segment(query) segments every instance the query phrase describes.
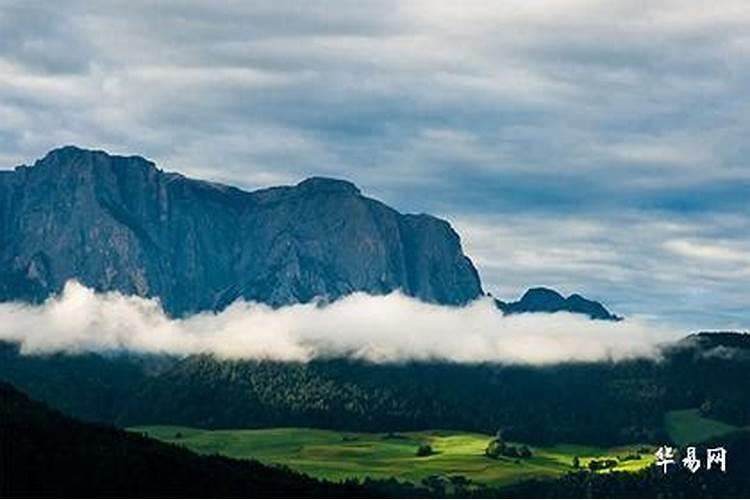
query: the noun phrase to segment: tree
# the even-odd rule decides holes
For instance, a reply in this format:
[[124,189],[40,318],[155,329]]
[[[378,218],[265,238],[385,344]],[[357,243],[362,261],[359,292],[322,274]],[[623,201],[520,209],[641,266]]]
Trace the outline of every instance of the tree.
[[467,488],[472,482],[466,477],[462,475],[456,475],[454,476],[450,476],[449,479],[454,489],[454,496],[466,497]]
[[506,445],[503,451],[503,455],[504,455],[511,458],[519,458],[520,454],[518,450],[515,446]]
[[496,459],[505,454],[507,450],[507,446],[503,438],[501,429],[497,429],[495,436],[488,445],[485,450],[485,455],[491,458]]
[[507,449],[503,441],[496,438],[491,440],[485,450],[485,455],[491,458],[496,459],[503,455]]
[[445,496],[446,484],[446,479],[436,474],[427,477],[422,480],[422,484],[430,491],[430,493],[437,497]]
[[420,457],[424,457],[432,455],[434,452],[430,445],[428,444],[420,444],[417,450],[416,456]]
[[580,459],[578,456],[574,456],[572,463],[573,468],[577,469],[580,468]]

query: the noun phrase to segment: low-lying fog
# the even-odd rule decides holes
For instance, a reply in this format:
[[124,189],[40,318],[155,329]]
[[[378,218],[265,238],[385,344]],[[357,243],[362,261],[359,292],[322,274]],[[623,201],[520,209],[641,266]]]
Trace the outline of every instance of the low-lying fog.
[[172,319],[165,315],[158,301],[114,293],[98,294],[71,280],[60,295],[40,305],[10,303],[0,304],[0,339],[20,343],[22,353],[87,352],[122,350],[144,353],[160,353],[180,355],[211,353],[222,358],[256,358],[305,361],[321,356],[348,356],[378,362],[409,360],[447,360],[457,362],[512,362],[542,364],[573,360],[586,361],[659,356],[659,345],[682,337],[687,333],[639,319],[629,319],[619,322],[593,321],[584,316],[565,313],[504,316],[489,299],[478,300],[464,307],[450,307],[426,304],[398,293],[380,297],[359,293],[324,306],[312,304],[295,305],[274,309],[258,303],[236,302],[221,313],[202,313],[183,319]]

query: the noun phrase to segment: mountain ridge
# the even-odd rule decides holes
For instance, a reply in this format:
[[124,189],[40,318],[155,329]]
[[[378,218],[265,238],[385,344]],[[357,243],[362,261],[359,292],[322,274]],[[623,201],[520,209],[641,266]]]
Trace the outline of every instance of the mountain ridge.
[[[120,155],[69,145],[54,149],[32,164],[0,171],[0,301],[17,300],[39,302],[61,291],[66,281],[73,278],[92,289],[159,298],[168,314],[177,317],[208,310],[219,311],[239,298],[279,306],[322,299],[331,301],[356,291],[382,295],[397,290],[421,300],[444,305],[463,305],[483,295],[479,272],[463,252],[460,237],[447,221],[424,213],[402,213],[377,200],[367,197],[352,181],[316,176],[307,178],[294,185],[270,187],[249,191],[225,184],[197,179],[161,169],[154,162],[138,155]],[[532,288],[518,302],[495,301],[504,313],[568,311],[587,315],[593,319],[620,319],[598,303],[575,294],[565,298],[550,289]]]
[[219,310],[240,297],[279,306],[323,298],[333,300],[356,290],[379,295],[397,290],[423,301],[448,305],[462,305],[482,295],[480,278],[470,259],[462,251],[460,238],[447,221],[421,214],[404,214],[363,194],[352,182],[313,176],[295,185],[251,191],[197,180],[161,170],[154,163],[139,156],[122,156],[68,146],[54,150],[30,166],[18,166],[11,174],[0,177],[0,229],[5,236],[0,252],[0,300],[24,300],[37,302],[60,291],[65,281],[73,278],[98,291],[116,290],[128,294],[159,297],[168,313],[178,316],[206,310]]

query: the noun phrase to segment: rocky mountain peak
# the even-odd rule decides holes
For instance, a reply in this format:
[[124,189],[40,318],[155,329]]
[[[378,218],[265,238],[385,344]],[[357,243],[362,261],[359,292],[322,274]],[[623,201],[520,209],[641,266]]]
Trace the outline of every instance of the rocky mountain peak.
[[120,155],[112,155],[102,150],[98,150],[88,149],[73,145],[66,145],[49,151],[45,156],[34,163],[34,167],[54,166],[59,167],[103,166],[111,164],[115,164],[122,165],[126,164],[137,165],[156,169],[155,164],[151,161],[137,155],[122,156]]
[[0,300],[40,301],[61,290],[67,280],[76,279],[88,287],[159,298],[168,313],[178,316],[205,310],[220,310],[239,298],[278,306],[323,298],[331,300],[358,291],[381,295],[397,290],[422,300],[442,304],[463,304],[483,294],[476,269],[462,251],[460,239],[447,222],[435,218],[410,216],[364,196],[351,182],[320,177],[309,178],[297,185],[250,192],[162,172],[151,162],[137,156],[120,156],[68,146],[54,150],[33,165],[0,175]]
[[356,195],[361,195],[361,191],[356,185],[351,182],[344,180],[326,177],[316,177],[318,176],[305,179],[295,186],[300,190],[305,192],[316,191],[314,192],[337,193],[344,193]]
[[618,321],[622,318],[608,311],[601,303],[587,299],[578,294],[572,294],[566,298],[558,292],[552,289],[544,287],[534,287],[527,290],[518,301],[508,303],[496,300],[496,304],[504,313],[509,314],[540,312],[552,313],[557,312],[568,312],[587,315],[592,319]]
[[544,287],[534,287],[527,290],[523,295],[520,301],[530,307],[553,307],[560,306],[564,303],[565,299],[560,293],[552,289]]

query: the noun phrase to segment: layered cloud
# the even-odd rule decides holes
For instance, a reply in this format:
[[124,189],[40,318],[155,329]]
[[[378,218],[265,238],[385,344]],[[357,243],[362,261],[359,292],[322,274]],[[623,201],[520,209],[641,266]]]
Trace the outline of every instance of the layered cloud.
[[[87,2],[0,2],[0,165],[8,168],[38,158],[51,148],[70,143],[149,157],[165,169],[251,188],[296,181],[311,175],[341,176],[357,182],[365,192],[404,210],[433,212],[451,219],[469,218],[486,228],[502,222],[504,239],[508,228],[519,230],[510,239],[527,239],[528,229],[512,222],[519,217],[563,229],[534,235],[539,245],[550,249],[559,242],[552,237],[592,221],[612,232],[586,244],[595,253],[630,255],[636,251],[618,234],[622,220],[637,221],[625,228],[682,224],[696,229],[679,236],[693,243],[747,247],[750,224],[723,224],[739,214],[750,220],[747,195],[750,190],[747,131],[750,127],[750,8],[746,1],[663,0],[655,2],[572,0],[513,0],[497,3],[404,0],[373,2],[149,2],[142,0]],[[736,276],[726,278],[733,295],[703,275],[695,286],[715,299],[716,308],[704,312],[703,322],[718,324],[735,315],[737,301],[750,299]],[[501,293],[524,275],[536,284],[554,284],[531,267],[484,270],[488,289]],[[663,281],[649,286],[659,294],[641,300],[636,310],[666,313],[683,286]],[[596,278],[632,289],[644,284],[627,279],[635,260],[600,268]],[[564,287],[587,294],[604,292],[589,270],[567,271]],[[691,263],[683,245],[637,256],[669,267],[672,254]],[[602,295],[616,306],[630,307],[631,297],[613,288]],[[711,276],[722,267],[703,259],[699,267]],[[479,261],[500,260],[498,255],[475,255]],[[702,241],[709,232],[716,242]]]
[[200,314],[184,319],[169,319],[156,301],[113,293],[97,294],[75,282],[69,282],[61,295],[37,306],[22,304],[0,304],[0,340],[19,343],[24,354],[128,351],[142,353],[185,355],[207,353],[223,358],[262,359],[305,361],[318,357],[345,356],[377,362],[420,360],[444,360],[456,362],[490,362],[544,364],[571,361],[619,360],[637,357],[658,357],[660,345],[681,338],[681,332],[635,319],[618,322],[593,321],[583,316],[564,313],[503,316],[487,298],[463,307],[448,307],[427,304],[396,293],[386,296],[352,295],[328,305],[304,304],[273,309],[262,304],[237,302],[221,313]]
[[634,315],[669,318],[671,323],[690,331],[727,329],[746,330],[750,324],[747,307],[750,276],[750,242],[747,237],[750,217],[739,214],[694,214],[690,216],[669,216],[656,212],[652,218],[629,214],[587,215],[560,215],[550,218],[524,213],[508,217],[502,215],[458,218],[455,222],[462,234],[466,249],[482,272],[484,281],[499,297],[519,297],[530,285],[547,285],[566,293],[583,292],[586,296],[603,302],[612,310],[627,317]]

